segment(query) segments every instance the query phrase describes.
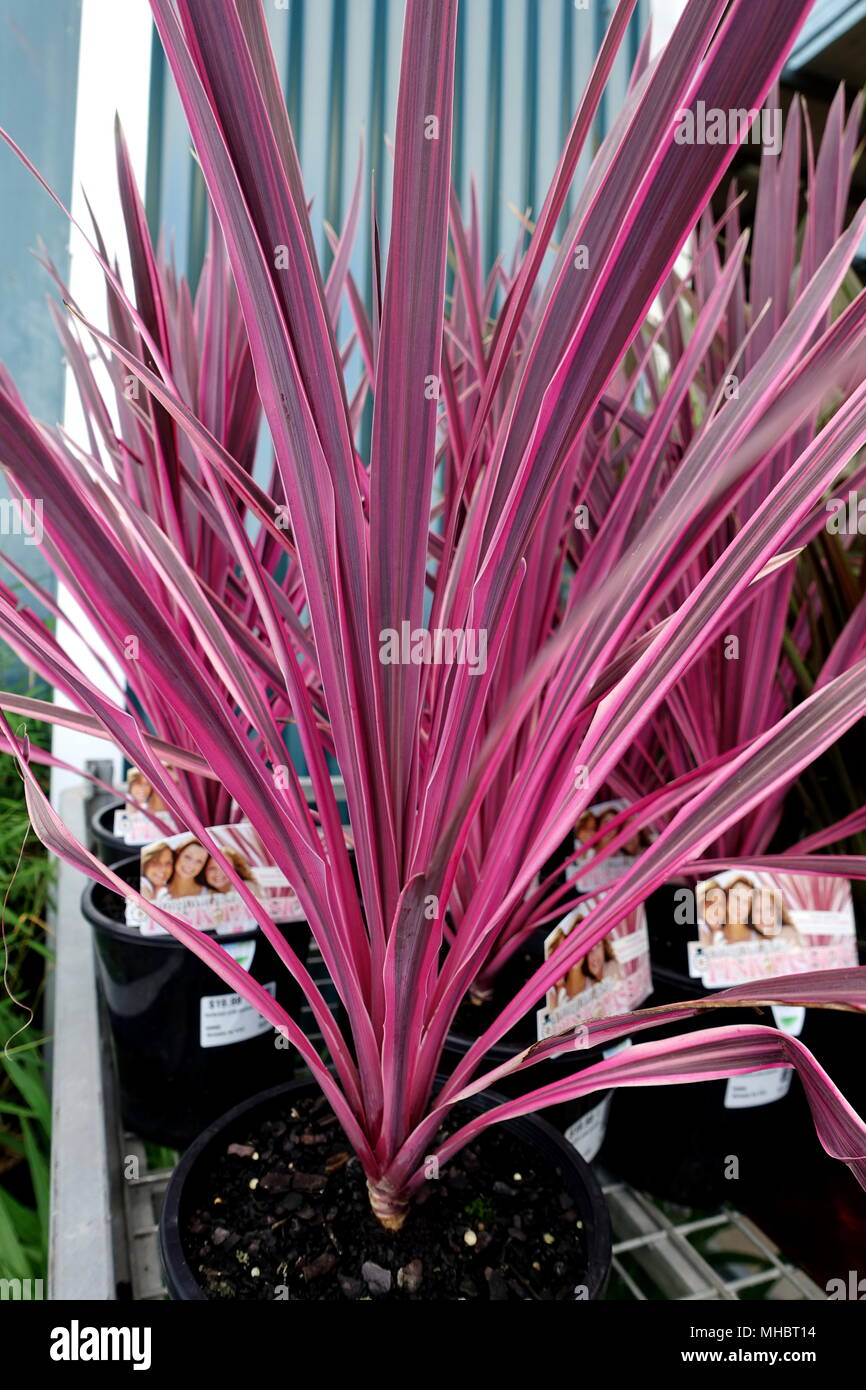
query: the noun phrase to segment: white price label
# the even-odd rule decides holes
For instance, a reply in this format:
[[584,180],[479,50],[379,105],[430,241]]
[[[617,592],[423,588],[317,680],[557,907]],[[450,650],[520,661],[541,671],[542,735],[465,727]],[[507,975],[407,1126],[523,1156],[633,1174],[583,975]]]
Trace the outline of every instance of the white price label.
[[604,1141],[609,1110],[612,1096],[608,1095],[605,1099],[595,1106],[570,1126],[565,1133],[566,1138],[586,1162],[591,1162],[597,1155]]
[[[236,993],[200,997],[200,1047],[205,1048],[226,1045],[250,1039],[269,1031],[272,1026],[252,1005]],[[276,985],[272,982],[261,986],[275,997]]]
[[792,1076],[792,1068],[778,1068],[729,1078],[726,1088],[724,1103],[725,1108],[748,1108],[772,1103],[784,1097],[790,1088]]

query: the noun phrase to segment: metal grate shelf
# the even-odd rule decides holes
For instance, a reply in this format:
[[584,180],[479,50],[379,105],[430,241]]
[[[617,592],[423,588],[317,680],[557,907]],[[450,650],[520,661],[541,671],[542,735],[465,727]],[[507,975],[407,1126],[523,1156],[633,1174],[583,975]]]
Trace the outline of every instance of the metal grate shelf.
[[659,1202],[606,1174],[600,1173],[614,1231],[612,1274],[608,1299],[646,1301],[670,1300],[677,1301],[824,1301],[827,1295],[804,1273],[789,1263],[775,1245],[744,1215],[728,1206],[710,1215],[695,1217],[685,1208],[675,1208]]

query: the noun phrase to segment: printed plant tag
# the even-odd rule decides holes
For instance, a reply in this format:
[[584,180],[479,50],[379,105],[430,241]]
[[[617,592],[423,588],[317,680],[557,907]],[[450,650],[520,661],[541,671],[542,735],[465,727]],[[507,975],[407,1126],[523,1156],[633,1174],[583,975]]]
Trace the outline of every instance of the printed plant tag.
[[756,1107],[772,1103],[784,1097],[790,1088],[793,1072],[792,1068],[775,1068],[759,1072],[746,1074],[729,1078],[726,1085],[724,1109],[739,1109]]
[[174,829],[178,829],[176,820],[166,808],[164,802],[145,775],[135,769],[131,769],[126,778],[126,791],[132,804],[123,807],[114,814],[113,833],[127,844],[137,846],[151,843],[158,831],[150,817],[154,814]]
[[[854,912],[849,881],[837,877],[733,869],[697,884],[697,939],[688,942],[689,971],[708,989],[718,989],[773,976],[856,966],[857,958]],[[796,1015],[784,1031],[796,1032]]]
[[[257,924],[252,911],[235,886],[225,867],[191,834],[181,834],[150,843],[141,851],[141,894],[199,930],[229,935],[252,930]],[[221,847],[222,853],[274,922],[303,921],[303,910],[291,886],[271,860],[260,839],[247,821],[232,825],[209,828],[209,836]],[[143,935],[168,935],[147,913],[127,900],[126,924],[139,927]]]
[[[579,1023],[627,1012],[643,1001],[651,991],[649,948],[645,912],[642,904],[567,970],[548,991],[545,1007],[537,1011],[537,1035],[540,1041]],[[587,900],[561,920],[545,940],[545,960],[554,955],[595,904],[594,900]]]
[[[565,1137],[579,1153],[586,1162],[592,1162],[600,1150],[605,1140],[612,1093],[608,1093],[599,1103],[593,1106],[565,1130]],[[603,1059],[606,1059],[632,1046],[632,1038],[626,1038],[602,1050]]]
[[[219,995],[205,996],[200,997],[200,1047],[205,1048],[227,1045],[251,1039],[268,1031],[271,1026],[256,1008],[236,993],[224,993]],[[277,987],[273,981],[261,987],[275,997]]]
[[585,1113],[565,1131],[565,1137],[587,1163],[592,1162],[601,1148],[606,1134],[607,1122],[612,1097],[609,1093],[604,1099]]
[[653,837],[645,828],[637,831],[614,854],[602,859],[597,858],[618,831],[613,831],[595,838],[619,813],[627,809],[628,803],[620,798],[595,804],[582,813],[576,823],[574,833],[574,850],[594,840],[593,846],[565,869],[566,878],[579,882],[581,891],[590,892],[604,888],[622,876],[633,864],[640,852],[650,844]]
[[799,1006],[780,1006],[772,1005],[771,1011],[777,1027],[782,1031],[792,1036],[799,1036],[802,1031],[806,1017],[806,1008]]

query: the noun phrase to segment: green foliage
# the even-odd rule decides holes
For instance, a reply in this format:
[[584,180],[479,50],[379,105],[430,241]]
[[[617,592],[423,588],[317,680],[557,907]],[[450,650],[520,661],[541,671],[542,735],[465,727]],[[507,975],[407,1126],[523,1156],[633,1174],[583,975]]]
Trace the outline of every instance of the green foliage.
[[[18,769],[12,757],[0,756],[0,962],[6,983],[0,991],[0,1278],[38,1278],[44,1276],[47,1259],[49,1194],[50,1102],[45,1082],[41,1017],[46,969],[51,959],[45,918],[50,902],[53,866],[30,829]],[[27,729],[33,743],[45,747],[50,733],[45,725]]]
[[486,1198],[482,1196],[477,1196],[467,1204],[464,1210],[468,1218],[474,1223],[486,1223],[492,1220],[495,1215],[495,1209],[492,1203]]

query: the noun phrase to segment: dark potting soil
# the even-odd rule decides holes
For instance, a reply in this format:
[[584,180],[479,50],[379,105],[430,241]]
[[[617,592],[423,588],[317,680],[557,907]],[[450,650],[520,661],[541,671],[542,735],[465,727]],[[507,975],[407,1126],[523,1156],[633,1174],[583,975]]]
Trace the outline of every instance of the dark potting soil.
[[553,1164],[500,1127],[492,1127],[449,1162],[417,1195],[402,1231],[388,1234],[372,1215],[362,1165],[348,1152],[345,1137],[324,1096],[296,1099],[271,1119],[238,1119],[236,1131],[226,1131],[224,1149],[204,1165],[197,1179],[183,1242],[188,1262],[208,1299],[343,1301],[384,1297],[400,1301],[519,1300],[571,1300],[585,1273],[585,1239],[574,1201]]

